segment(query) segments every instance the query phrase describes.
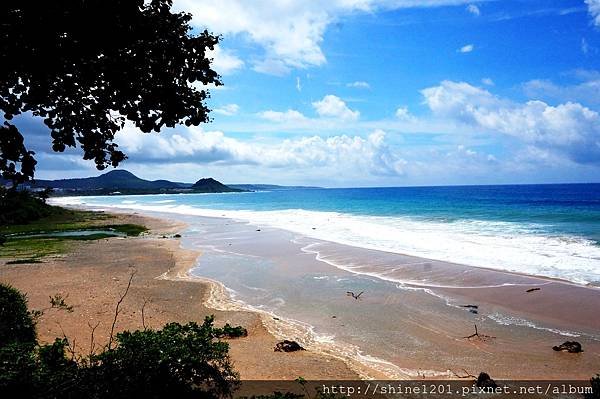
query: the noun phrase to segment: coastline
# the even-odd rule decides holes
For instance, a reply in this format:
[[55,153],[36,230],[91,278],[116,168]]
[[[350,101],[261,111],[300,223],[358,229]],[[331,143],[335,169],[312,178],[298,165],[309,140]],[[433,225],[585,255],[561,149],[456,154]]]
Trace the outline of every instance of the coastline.
[[[392,378],[396,379],[425,378],[440,379],[455,378],[462,366],[451,359],[459,359],[477,370],[491,371],[500,378],[540,378],[545,379],[586,378],[595,373],[600,356],[600,343],[598,339],[562,331],[573,331],[569,324],[574,320],[582,320],[595,334],[599,331],[595,326],[594,310],[599,301],[598,290],[556,280],[482,268],[432,261],[424,268],[409,266],[410,271],[422,276],[425,270],[451,280],[459,278],[462,283],[469,282],[481,285],[482,289],[468,289],[437,288],[434,296],[418,285],[403,287],[424,294],[408,298],[414,302],[407,310],[411,313],[408,321],[396,320],[401,324],[391,324],[390,328],[397,329],[407,336],[403,339],[429,342],[431,353],[417,352],[400,343],[400,348],[389,345],[382,335],[381,348],[348,348],[343,332],[339,331],[341,347],[334,342],[316,341],[311,336],[305,341],[311,349],[343,360],[363,378]],[[296,235],[272,228],[255,229],[253,225],[231,219],[193,216],[197,224],[214,226],[219,241],[224,237],[236,236],[244,246],[234,245],[245,254],[254,251],[260,257],[276,252],[285,252],[286,256],[305,249],[305,244],[286,246],[285,242],[296,240]],[[333,243],[320,243],[332,246],[346,257],[361,260],[369,259],[388,264],[400,258],[415,259],[406,256],[361,248],[355,248]],[[293,325],[300,317],[284,320],[279,312],[275,318],[267,311],[250,306],[233,308],[259,311],[268,330],[284,339],[298,332],[281,327],[282,322]],[[581,357],[551,351],[552,346],[574,338],[584,343],[587,353]],[[459,305],[460,297],[466,301],[475,300],[482,308],[506,318],[495,319],[482,315],[473,318]],[[472,333],[473,320],[483,328],[485,333],[500,337],[492,342],[465,340],[461,338]],[[285,271],[294,275],[311,262],[322,265],[329,262],[314,254],[308,254],[314,260],[300,259]],[[560,328],[547,327],[529,322],[529,316],[545,318],[555,312],[557,316],[549,322],[559,321]],[[398,354],[392,363],[387,360],[385,350],[373,356],[374,350],[387,347]],[[375,305],[374,312],[383,306],[399,306],[398,298],[384,298],[386,302]],[[542,285],[543,290],[533,296],[525,292],[526,288]],[[208,260],[206,256],[195,274],[202,276]],[[231,304],[230,292],[221,290],[220,294],[225,294],[225,303]],[[446,361],[432,361],[431,355],[447,357]],[[513,283],[503,286],[497,279],[512,279]],[[450,304],[447,298],[440,301],[446,294],[454,296]],[[441,319],[444,323],[436,323],[428,314]],[[201,241],[209,240],[207,232],[203,231]],[[217,252],[236,253],[225,247]],[[299,327],[311,330],[311,325],[304,323]],[[526,365],[529,361],[540,366],[537,368]],[[590,294],[586,299],[581,292]],[[566,321],[560,320],[570,314]],[[160,216],[169,218],[169,213]]]
[[[591,341],[584,341],[586,361],[582,361],[580,356],[552,352],[549,347],[571,338],[554,334],[551,330],[531,331],[527,325],[503,325],[496,321],[482,320],[484,332],[503,337],[493,342],[475,341],[460,339],[473,331],[464,325],[466,311],[457,305],[439,304],[441,296],[434,297],[419,287],[406,287],[420,293],[409,308],[408,324],[393,326],[408,339],[426,340],[430,344],[429,352],[390,347],[384,341],[382,346],[398,352],[397,358],[390,362],[377,355],[371,357],[372,348],[343,348],[347,341],[308,342],[308,351],[282,355],[272,355],[272,349],[277,339],[295,339],[294,319],[287,319],[236,300],[222,282],[193,271],[202,269],[209,259],[207,251],[200,254],[189,242],[182,248],[188,233],[180,240],[158,238],[166,232],[182,232],[185,225],[181,219],[166,214],[142,216],[163,230],[150,226],[155,237],[142,239],[160,245],[166,242],[169,251],[175,259],[170,267],[155,275],[155,279],[175,284],[171,289],[177,289],[178,284],[205,287],[201,295],[202,311],[217,314],[217,323],[241,324],[250,330],[250,338],[230,341],[232,357],[241,368],[242,379],[293,379],[299,376],[310,379],[415,379],[454,379],[464,364],[470,364],[469,372],[490,371],[501,378],[526,378],[561,379],[563,370],[569,370],[569,378],[589,378],[596,369],[589,366],[600,359],[600,343]],[[306,247],[305,243],[294,243],[293,235],[274,229],[264,229],[259,236],[252,225],[226,218],[193,217],[213,226],[220,236],[241,233],[254,249],[274,247],[287,254]],[[578,287],[548,279],[459,265],[442,264],[443,267],[462,267],[475,272],[473,279],[483,283],[500,275],[520,279],[535,279],[524,284],[531,287],[542,281],[562,287]],[[365,257],[384,257],[401,255],[328,243],[320,243],[324,245],[333,245],[346,256]],[[317,250],[317,254],[305,253],[295,266],[307,265],[306,255],[310,255],[311,262],[323,266],[331,263],[325,259],[318,259],[320,254]],[[195,313],[188,306],[198,306],[185,298],[179,298],[178,319],[185,312]],[[490,302],[490,289],[486,286],[478,300],[481,305],[505,309]],[[110,212],[126,218],[141,218],[135,210],[118,209]],[[440,348],[447,350],[457,363],[449,363],[435,357],[440,355]],[[441,317],[445,330],[432,323],[432,317],[421,318],[421,313]],[[385,301],[386,306],[400,304],[396,298]],[[531,348],[527,347],[540,340],[544,345]],[[503,358],[499,365],[491,367],[499,356]],[[310,330],[310,324],[303,324],[299,329]],[[460,292],[447,292],[460,298]],[[526,362],[541,366],[537,370]],[[515,350],[515,345],[522,345],[524,349]],[[424,269],[416,268],[415,272],[422,273]],[[283,245],[289,240],[292,247]]]
[[138,238],[111,238],[94,241],[74,243],[71,249],[63,255],[47,259],[42,264],[4,265],[0,271],[0,281],[11,284],[28,295],[30,309],[47,309],[49,296],[60,293],[74,309],[73,313],[61,312],[51,309],[38,320],[38,334],[41,342],[51,342],[57,337],[67,336],[80,354],[91,351],[90,330],[96,326],[93,345],[97,348],[107,342],[114,313],[114,306],[124,291],[131,273],[135,270],[130,291],[124,301],[116,326],[116,331],[141,329],[145,323],[148,328],[159,328],[169,322],[185,323],[189,321],[202,322],[205,316],[215,314],[215,325],[241,325],[248,330],[248,337],[227,340],[230,346],[230,356],[242,380],[293,380],[299,377],[315,380],[324,379],[355,380],[359,377],[340,360],[309,351],[289,353],[274,352],[273,348],[278,341],[263,325],[259,315],[246,310],[230,311],[211,309],[206,302],[219,291],[217,282],[190,276],[188,272],[201,254],[181,247],[180,240],[171,236],[185,230],[185,224],[167,219],[159,219],[132,213],[113,213],[120,222],[143,224],[149,228],[149,234]]

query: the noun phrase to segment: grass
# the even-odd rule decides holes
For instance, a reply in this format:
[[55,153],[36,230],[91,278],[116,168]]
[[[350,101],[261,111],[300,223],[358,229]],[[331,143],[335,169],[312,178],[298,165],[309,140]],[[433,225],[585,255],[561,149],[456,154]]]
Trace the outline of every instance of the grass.
[[[135,237],[148,230],[145,226],[133,224],[114,224],[114,216],[105,213],[73,210],[55,207],[56,209],[50,216],[25,224],[0,226],[0,233],[6,237],[6,243],[0,247],[0,258],[11,258],[10,264],[40,263],[42,258],[59,255],[67,251],[72,241],[88,241],[114,237],[121,235],[131,236]],[[93,230],[108,230],[102,233],[62,236],[53,236],[52,233],[61,233],[74,231]],[[33,236],[38,234],[43,236],[37,237]],[[114,230],[115,234],[109,232]]]
[[102,225],[114,217],[104,213],[98,212],[80,211],[54,207],[57,208],[50,216],[25,224],[0,226],[0,234],[8,235],[21,234],[35,234],[51,232],[55,232],[84,229]]
[[5,244],[0,249],[0,257],[4,258],[23,259],[33,259],[38,260],[41,258],[58,255],[65,252],[67,248],[65,240],[56,238],[9,238]]
[[133,236],[137,237],[142,233],[146,232],[148,229],[144,226],[133,224],[121,224],[117,225],[110,225],[102,226],[103,228],[107,228],[126,235],[129,236]]

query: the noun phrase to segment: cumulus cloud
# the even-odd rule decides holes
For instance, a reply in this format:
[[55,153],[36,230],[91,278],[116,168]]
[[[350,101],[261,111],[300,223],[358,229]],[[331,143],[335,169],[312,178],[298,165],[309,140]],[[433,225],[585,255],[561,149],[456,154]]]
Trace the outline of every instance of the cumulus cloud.
[[585,0],[586,5],[587,3],[589,13],[592,17],[595,25],[600,27],[600,0]]
[[237,114],[239,111],[239,105],[235,104],[229,104],[222,106],[213,110],[212,112],[227,116],[231,116]]
[[219,46],[215,46],[214,50],[207,52],[207,57],[213,59],[212,63],[212,67],[215,71],[221,75],[228,75],[233,73],[240,69],[244,67],[244,62],[230,51],[231,50],[226,50]]
[[395,116],[399,119],[403,121],[411,121],[415,119],[413,115],[410,112],[407,107],[400,107],[395,111]]
[[457,51],[461,53],[469,53],[473,51],[474,49],[474,45],[472,44],[468,44],[457,50]]
[[198,164],[255,165],[267,168],[329,168],[360,173],[367,172],[374,175],[399,175],[403,173],[404,161],[391,151],[385,140],[385,131],[375,130],[366,137],[341,135],[328,137],[310,136],[288,139],[275,143],[249,142],[227,137],[222,131],[206,131],[198,127],[183,128],[176,131],[163,132],[159,135],[145,135],[133,128],[128,127],[118,134],[117,141],[130,157],[131,161],[139,163],[162,162],[178,163],[189,162]]
[[217,0],[175,0],[175,6],[180,10],[190,12],[193,16],[192,23],[201,28],[206,28],[220,34],[231,35],[242,35],[261,46],[265,55],[254,65],[254,69],[260,72],[276,74],[284,74],[289,72],[291,68],[301,68],[321,65],[327,61],[320,46],[325,32],[328,26],[345,15],[357,12],[374,12],[378,10],[388,10],[415,7],[433,7],[437,6],[465,4],[469,1],[457,0],[332,0],[325,2],[316,1]]
[[342,99],[334,95],[326,95],[323,99],[312,103],[313,107],[320,116],[336,118],[344,120],[357,120],[360,114],[359,111],[354,111],[350,109]]
[[493,86],[495,85],[494,81],[490,78],[483,78],[481,81],[484,85],[489,86]]
[[488,91],[463,82],[444,81],[440,85],[422,90],[426,105],[436,114],[484,130],[491,131],[511,136],[531,145],[563,154],[573,161],[580,163],[600,163],[600,114],[578,103],[569,102],[553,106],[541,101],[531,101],[520,103],[498,97]]
[[476,16],[478,16],[482,13],[481,12],[478,6],[474,4],[469,4],[466,9],[468,12]]
[[347,87],[363,89],[370,89],[370,86],[368,82],[362,81],[357,81],[350,83],[346,84]]

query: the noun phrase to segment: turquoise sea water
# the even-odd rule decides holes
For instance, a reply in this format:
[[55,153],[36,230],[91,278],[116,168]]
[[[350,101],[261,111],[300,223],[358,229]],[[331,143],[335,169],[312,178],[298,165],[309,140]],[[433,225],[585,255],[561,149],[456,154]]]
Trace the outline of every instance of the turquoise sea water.
[[600,285],[600,184],[570,184],[566,185],[471,186],[453,187],[310,189],[299,189],[242,193],[126,196],[64,198],[58,201],[102,207],[115,207],[191,215],[224,216],[256,224],[286,229],[307,236],[367,248],[382,250],[471,265],[564,279],[578,283]]

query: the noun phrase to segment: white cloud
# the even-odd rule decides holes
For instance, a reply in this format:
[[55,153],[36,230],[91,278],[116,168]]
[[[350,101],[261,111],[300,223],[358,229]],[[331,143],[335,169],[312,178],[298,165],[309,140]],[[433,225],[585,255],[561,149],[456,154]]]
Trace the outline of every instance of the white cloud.
[[461,53],[469,53],[473,51],[474,49],[474,45],[472,44],[468,44],[462,47],[458,50],[457,51]]
[[206,28],[219,34],[230,35],[242,35],[261,46],[265,52],[254,66],[255,70],[266,73],[285,74],[292,68],[302,68],[322,65],[327,61],[320,46],[327,28],[332,23],[346,15],[357,12],[375,12],[379,10],[389,10],[405,8],[468,4],[468,0],[330,0],[326,2],[310,0],[305,1],[231,0],[175,0],[175,7],[179,10],[190,12],[193,16],[192,23],[197,27]]
[[505,134],[531,145],[563,154],[573,161],[580,163],[600,163],[600,114],[578,103],[569,102],[553,106],[541,101],[529,101],[525,103],[518,103],[495,96],[487,90],[475,87],[463,82],[444,81],[440,85],[422,90],[425,102],[435,114],[484,130]]
[[304,122],[308,120],[303,114],[295,110],[289,110],[282,112],[270,110],[265,111],[258,114],[260,118],[274,122],[283,123],[300,122]]
[[296,88],[298,92],[301,92],[302,90],[301,80],[300,77],[296,77]]
[[587,3],[589,13],[592,17],[594,19],[594,23],[595,25],[600,27],[600,0],[585,0],[586,5]]
[[484,85],[489,86],[493,86],[495,85],[494,81],[490,78],[483,78],[481,81]]
[[237,114],[239,111],[239,105],[235,104],[229,104],[222,106],[213,110],[212,112],[227,116],[231,116]]
[[566,101],[579,102],[592,105],[600,105],[600,75],[594,76],[592,73],[587,79],[572,85],[559,85],[549,80],[544,80],[538,79],[527,82],[522,86],[526,95],[532,98],[545,99],[551,99],[561,101]]
[[375,130],[366,137],[341,135],[328,137],[308,136],[285,140],[277,143],[266,143],[258,141],[243,141],[229,137],[220,131],[205,131],[199,127],[184,128],[163,132],[159,135],[146,135],[129,126],[117,134],[117,141],[134,163],[151,163],[156,162],[209,164],[224,165],[255,165],[266,168],[307,169],[319,169],[328,168],[332,171],[339,170],[364,176],[365,172],[374,175],[401,175],[406,162],[393,153],[385,141],[385,131]]
[[482,13],[481,12],[478,6],[474,4],[469,4],[466,9],[468,12],[476,16],[478,16]]
[[244,67],[244,62],[230,51],[225,49],[219,46],[215,46],[214,50],[207,52],[207,58],[213,58],[212,67],[215,71],[221,75],[227,75],[231,74]]
[[350,83],[346,84],[347,87],[363,89],[370,89],[370,86],[368,82],[362,81],[357,81]]
[[395,116],[399,119],[403,121],[411,121],[415,119],[413,115],[410,112],[407,107],[400,107],[395,111]]
[[278,59],[272,58],[268,58],[263,60],[256,62],[253,67],[254,71],[267,74],[278,76],[283,76],[288,74],[292,69],[283,61]]
[[349,108],[343,100],[336,96],[332,95],[326,95],[322,100],[314,102],[312,104],[318,114],[323,117],[327,117],[338,118],[344,120],[357,120],[360,114],[359,111],[354,111]]

